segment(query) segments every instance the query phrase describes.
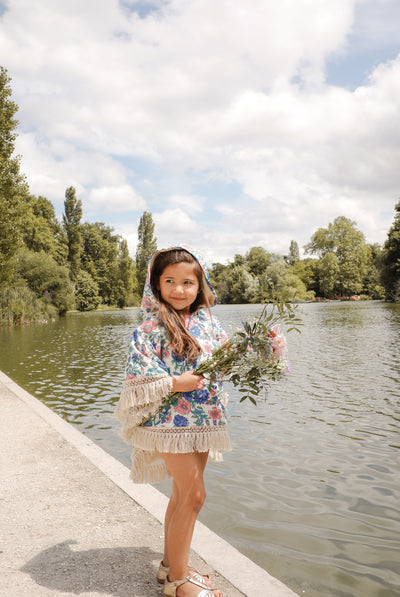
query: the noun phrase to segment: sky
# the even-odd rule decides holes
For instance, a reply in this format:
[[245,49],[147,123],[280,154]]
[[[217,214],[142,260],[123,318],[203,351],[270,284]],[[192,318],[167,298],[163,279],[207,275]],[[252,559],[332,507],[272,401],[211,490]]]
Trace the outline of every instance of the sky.
[[0,64],[8,70],[19,122],[16,149],[32,193],[49,198],[61,218],[66,188],[73,185],[83,204],[83,221],[106,223],[127,240],[132,257],[136,253],[138,221],[145,210],[152,213],[159,248],[185,242],[202,252],[209,263],[233,261],[236,253],[245,254],[252,246],[261,246],[271,253],[287,254],[292,239],[299,243],[300,251],[319,227],[327,227],[338,215],[352,219],[370,242],[383,244],[394,217],[394,207],[400,195],[400,0],[219,0],[34,0],[0,0]]

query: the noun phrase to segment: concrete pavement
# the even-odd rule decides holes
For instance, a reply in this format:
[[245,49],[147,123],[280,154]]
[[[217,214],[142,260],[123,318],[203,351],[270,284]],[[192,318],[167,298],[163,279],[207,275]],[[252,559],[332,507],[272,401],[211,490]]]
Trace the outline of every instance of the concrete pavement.
[[[1,543],[0,548],[0,597],[66,597],[74,595],[85,597],[160,597],[163,588],[156,581],[155,574],[162,555],[163,535],[162,524],[167,498],[152,486],[133,484],[129,477],[129,470],[0,371],[0,403],[1,411],[0,458],[1,483],[0,496]],[[292,597],[296,594],[244,556],[201,523],[197,523],[193,540],[190,565],[210,574],[226,597]]]

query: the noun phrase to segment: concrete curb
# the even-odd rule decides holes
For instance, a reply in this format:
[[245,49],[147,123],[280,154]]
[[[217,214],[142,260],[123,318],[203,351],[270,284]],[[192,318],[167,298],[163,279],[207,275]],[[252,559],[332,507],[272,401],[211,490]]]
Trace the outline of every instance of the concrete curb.
[[[152,486],[134,484],[129,477],[129,469],[108,454],[88,438],[33,396],[0,371],[0,383],[4,384],[11,392],[23,401],[65,439],[68,443],[72,445],[124,492],[159,521],[163,523],[165,509],[168,502],[167,497]],[[197,521],[191,548],[205,561],[223,576],[234,586],[248,597],[258,597],[262,594],[272,597],[296,597],[295,593],[280,581],[273,577],[242,554],[232,546],[201,523]]]

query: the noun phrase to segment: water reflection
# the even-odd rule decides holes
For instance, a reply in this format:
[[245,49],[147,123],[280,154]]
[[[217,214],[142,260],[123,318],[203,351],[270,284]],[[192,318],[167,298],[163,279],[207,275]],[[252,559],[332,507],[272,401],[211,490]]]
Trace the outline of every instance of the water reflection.
[[[299,593],[311,596],[388,597],[400,594],[399,558],[400,554],[399,449],[400,412],[399,389],[400,355],[399,348],[400,306],[369,302],[361,304],[339,303],[303,305],[304,327],[301,335],[292,334],[288,337],[292,372],[288,379],[272,388],[268,400],[257,405],[240,404],[232,388],[229,410],[233,452],[227,455],[223,465],[210,464],[207,473],[208,500],[201,516],[203,521],[249,556]],[[73,314],[50,325],[0,331],[0,368],[125,463],[129,463],[129,450],[117,436],[118,426],[113,416],[113,406],[118,398],[127,346],[132,328],[138,323],[138,310],[122,312]],[[260,312],[260,306],[216,306],[216,312],[226,329]],[[168,492],[169,483],[160,486]]]

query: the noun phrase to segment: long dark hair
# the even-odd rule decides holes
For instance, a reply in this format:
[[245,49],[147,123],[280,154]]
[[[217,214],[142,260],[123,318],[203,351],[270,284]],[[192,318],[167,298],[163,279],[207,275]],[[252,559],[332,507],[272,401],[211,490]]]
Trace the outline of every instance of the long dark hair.
[[161,323],[165,328],[169,336],[172,350],[179,356],[186,356],[190,361],[200,354],[201,350],[200,346],[196,339],[189,333],[185,326],[184,317],[170,305],[163,300],[159,287],[159,281],[162,273],[167,266],[185,262],[193,265],[195,274],[199,283],[199,291],[195,300],[190,307],[190,312],[192,313],[201,307],[205,307],[209,309],[214,302],[214,298],[207,284],[201,267],[197,260],[185,249],[177,248],[173,248],[155,254],[150,267],[150,283],[153,294],[159,303],[158,316]]

